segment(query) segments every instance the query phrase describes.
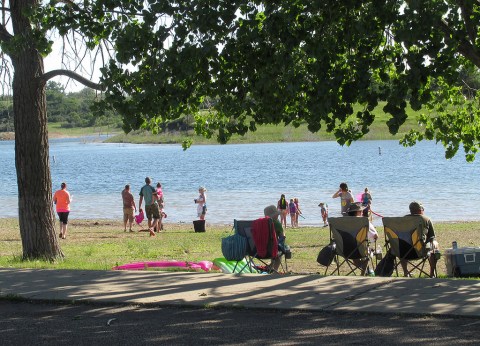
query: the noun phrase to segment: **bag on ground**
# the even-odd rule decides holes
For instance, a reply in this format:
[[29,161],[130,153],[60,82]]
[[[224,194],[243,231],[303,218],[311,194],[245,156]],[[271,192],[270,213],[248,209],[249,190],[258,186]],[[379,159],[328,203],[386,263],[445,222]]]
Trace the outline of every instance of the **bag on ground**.
[[247,239],[239,234],[235,234],[230,236],[223,238],[221,244],[222,253],[225,259],[229,261],[235,260],[236,261],[242,260],[245,257],[247,248]]
[[394,256],[389,252],[386,253],[386,254],[380,262],[378,262],[377,266],[375,269],[375,276],[385,277],[389,277],[393,274],[394,268],[395,256]]
[[321,265],[328,267],[332,262],[334,258],[335,254],[335,250],[336,246],[335,243],[331,243],[321,249],[317,257],[317,262]]

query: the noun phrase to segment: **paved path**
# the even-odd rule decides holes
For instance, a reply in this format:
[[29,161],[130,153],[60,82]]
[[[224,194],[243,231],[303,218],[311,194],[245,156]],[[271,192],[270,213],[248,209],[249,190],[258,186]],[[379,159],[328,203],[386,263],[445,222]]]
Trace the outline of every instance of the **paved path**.
[[0,268],[0,296],[16,296],[36,300],[80,301],[119,304],[142,304],[160,306],[220,306],[287,310],[349,312],[476,317],[480,317],[480,281],[474,280],[388,278],[342,277],[321,277],[317,275],[237,275],[215,273],[167,272],[143,271],[98,271],[11,269]]

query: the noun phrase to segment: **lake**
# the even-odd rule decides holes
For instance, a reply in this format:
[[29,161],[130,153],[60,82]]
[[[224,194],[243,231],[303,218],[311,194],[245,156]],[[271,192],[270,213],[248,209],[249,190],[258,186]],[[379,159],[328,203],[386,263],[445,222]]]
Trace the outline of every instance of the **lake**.
[[[207,187],[208,223],[229,224],[235,219],[250,219],[262,216],[264,206],[276,203],[282,193],[288,198],[298,197],[304,218],[300,218],[300,225],[320,225],[321,219],[318,202],[328,203],[330,216],[338,216],[340,212],[340,200],[330,198],[337,190],[340,182],[347,182],[355,197],[368,187],[373,197],[372,210],[384,216],[400,216],[408,213],[408,204],[415,199],[423,202],[426,214],[436,221],[480,220],[479,185],[480,162],[466,163],[462,153],[450,160],[445,160],[443,147],[430,142],[423,142],[411,148],[404,148],[395,141],[359,141],[348,147],[341,147],[335,142],[282,143],[215,145],[195,145],[185,151],[178,145],[104,144],[93,137],[80,139],[55,139],[50,141],[50,151],[53,191],[59,188],[62,181],[67,182],[69,191],[73,196],[71,218],[93,218],[122,219],[121,192],[125,184],[130,183],[137,204],[139,191],[146,176],[162,183],[166,204],[167,222],[190,222],[196,218],[196,207],[193,201],[198,195],[198,186]],[[0,142],[0,203],[5,206],[0,211],[0,217],[16,217],[18,212],[16,177],[14,158],[14,141]],[[375,224],[381,224],[380,218],[375,218]]]

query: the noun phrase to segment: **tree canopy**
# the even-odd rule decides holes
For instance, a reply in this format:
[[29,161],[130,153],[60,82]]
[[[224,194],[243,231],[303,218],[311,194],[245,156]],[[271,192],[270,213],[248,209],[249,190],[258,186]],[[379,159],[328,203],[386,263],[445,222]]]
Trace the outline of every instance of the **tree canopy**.
[[[446,148],[446,157],[452,157],[463,143],[467,160],[473,160],[479,146],[480,132],[477,91],[459,78],[459,72],[480,67],[479,41],[480,5],[478,1],[333,1],[242,1],[204,0],[182,1],[121,1],[100,0],[60,4],[54,0],[38,14],[39,23],[44,30],[57,28],[62,35],[73,29],[82,33],[88,46],[94,47],[102,39],[112,43],[112,56],[102,71],[101,83],[105,91],[102,108],[112,107],[123,116],[125,132],[140,128],[156,129],[163,122],[186,113],[196,114],[205,96],[216,100],[208,116],[196,116],[196,131],[208,137],[216,136],[219,142],[226,143],[232,135],[254,131],[259,124],[299,124],[305,121],[312,133],[324,128],[329,132],[333,132],[340,144],[349,144],[365,135],[374,119],[372,111],[380,101],[387,101],[382,110],[391,115],[388,125],[394,135],[407,118],[405,108],[408,102],[414,110],[425,109],[425,114],[419,120],[425,131],[411,131],[402,142],[408,146],[425,139],[441,142]],[[353,115],[353,106],[358,102],[364,109]]]

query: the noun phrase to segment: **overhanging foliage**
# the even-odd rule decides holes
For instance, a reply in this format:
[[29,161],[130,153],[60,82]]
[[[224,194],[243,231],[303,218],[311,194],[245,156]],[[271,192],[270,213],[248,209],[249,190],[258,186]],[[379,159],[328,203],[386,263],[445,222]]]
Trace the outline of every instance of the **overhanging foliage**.
[[[116,51],[103,71],[101,82],[107,92],[102,107],[112,107],[123,115],[125,132],[140,128],[157,129],[159,124],[185,113],[196,114],[203,99],[207,96],[216,100],[209,116],[196,116],[196,131],[207,137],[216,136],[219,142],[226,143],[232,135],[254,131],[259,124],[292,124],[297,127],[304,120],[313,133],[323,128],[334,133],[339,144],[349,144],[365,135],[374,119],[372,112],[380,100],[388,102],[383,110],[392,115],[387,125],[394,135],[407,118],[405,108],[408,102],[416,110],[423,108],[428,112],[419,119],[426,132],[412,132],[402,143],[411,145],[422,139],[440,141],[446,148],[446,157],[452,157],[463,143],[467,160],[473,160],[479,146],[480,133],[479,129],[478,94],[471,99],[461,98],[459,72],[462,67],[480,66],[478,38],[480,14],[478,1],[300,1],[296,0],[270,1],[237,1],[207,0],[177,1],[137,0],[123,1],[99,0],[60,4],[55,0],[38,14],[39,21],[43,30],[57,28],[62,35],[74,30],[83,34],[88,44],[93,47],[102,40],[109,40]],[[364,106],[362,111],[352,115],[356,102]]]

